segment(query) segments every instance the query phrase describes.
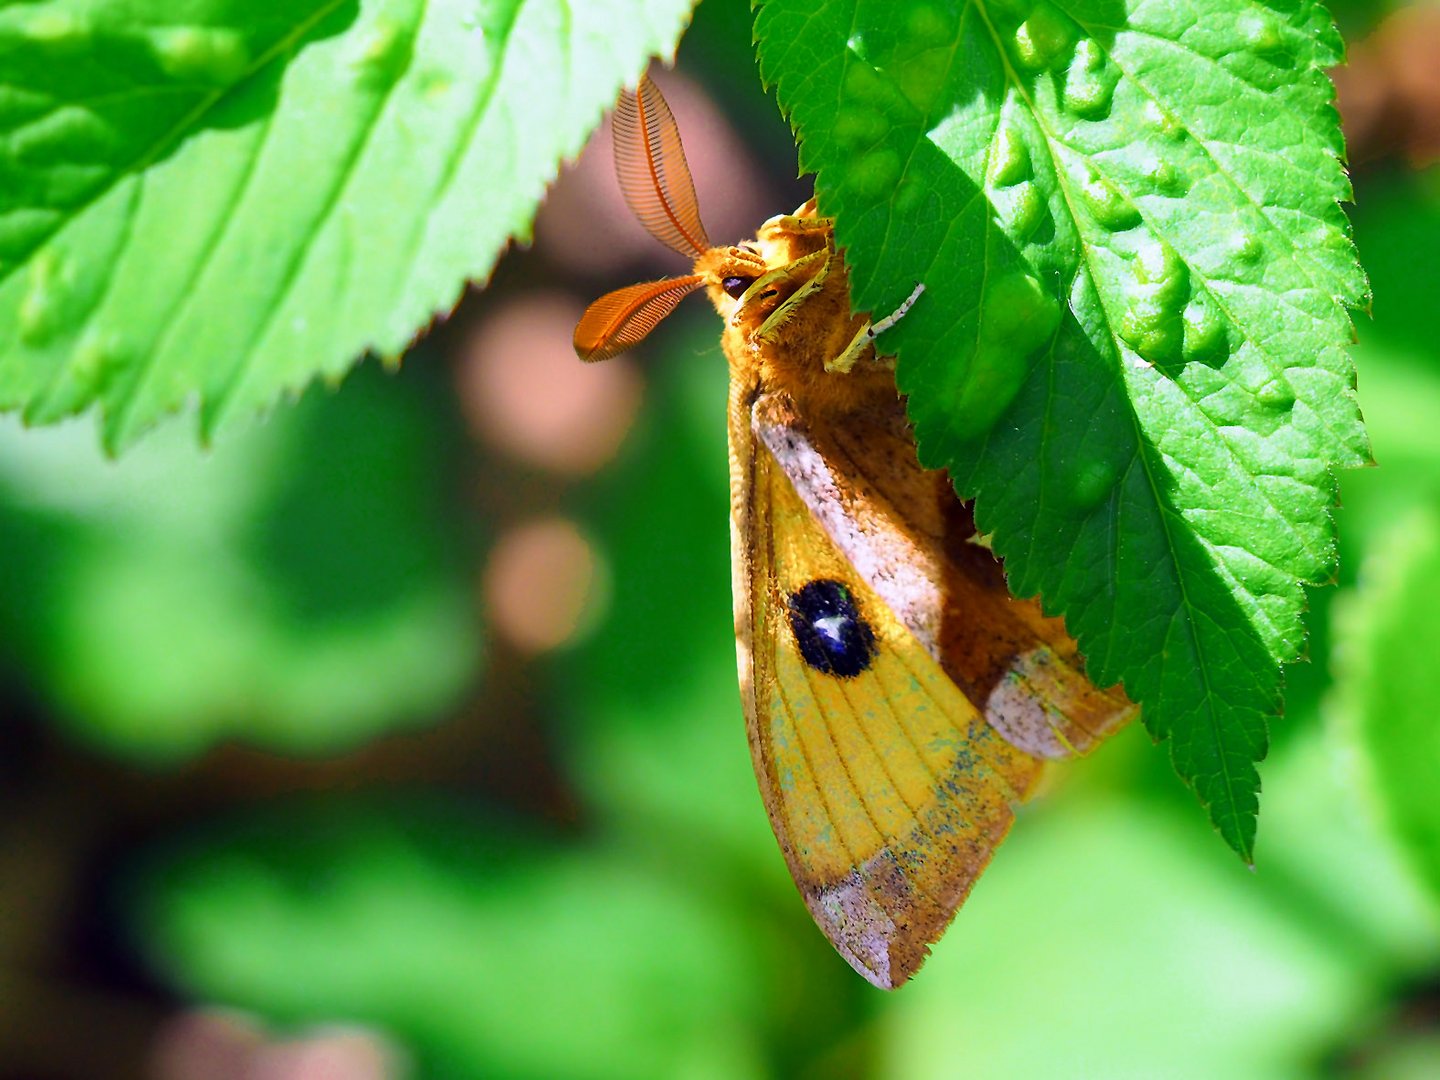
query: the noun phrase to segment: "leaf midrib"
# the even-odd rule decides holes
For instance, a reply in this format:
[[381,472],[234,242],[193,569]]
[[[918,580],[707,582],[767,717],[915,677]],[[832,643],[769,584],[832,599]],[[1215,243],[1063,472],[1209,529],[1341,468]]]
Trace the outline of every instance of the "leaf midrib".
[[[1223,740],[1214,703],[1217,699],[1210,678],[1209,665],[1203,661],[1206,652],[1200,647],[1193,607],[1179,558],[1167,508],[1144,450],[1144,434],[1132,408],[1130,414],[1135,432],[1136,452],[1156,507],[1180,600],[1175,615],[1183,613],[1193,655],[1202,660],[1196,664],[1202,684],[1204,699],[1205,730],[1210,734],[1223,782],[1224,802],[1232,828],[1236,828],[1236,837],[1226,839],[1248,863],[1254,861],[1251,845],[1245,841],[1239,825],[1245,816],[1234,797],[1234,781],[1227,757],[1221,750]],[[983,0],[972,1],[987,29],[1013,92],[1026,103],[1046,139],[1046,147],[1056,179],[1057,188],[1075,225],[1080,258],[1093,282],[1098,280],[1090,260],[1073,199],[1062,168],[1051,150],[1051,140],[1058,142],[1046,124],[1045,119],[1025,90],[1010,61]],[[1096,296],[1113,347],[1116,338],[1103,292],[1096,287]]]

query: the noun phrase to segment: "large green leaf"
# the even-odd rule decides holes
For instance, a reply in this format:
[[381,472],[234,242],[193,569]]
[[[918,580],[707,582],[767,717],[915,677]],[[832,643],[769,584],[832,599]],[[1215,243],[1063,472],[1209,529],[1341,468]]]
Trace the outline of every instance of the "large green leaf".
[[107,446],[122,448],[158,416],[196,398],[206,433],[321,374],[339,374],[366,350],[396,356],[430,318],[454,305],[466,279],[484,279],[507,241],[525,235],[542,189],[651,52],[672,50],[693,0],[531,0],[53,0],[0,6],[0,406],[46,422],[99,404]]
[[1348,311],[1366,292],[1338,201],[1349,195],[1325,65],[1338,61],[1341,45],[1323,8],[1310,0],[1147,2],[1136,0],[983,0],[963,5],[857,0],[764,0],[756,19],[762,66],[802,139],[802,166],[817,173],[817,195],[848,251],[857,308],[889,310],[920,281],[928,291],[891,337],[924,462],[947,467],[1006,562],[1012,588],[1064,614],[1098,684],[1122,680],[1228,843],[1251,858],[1267,717],[1280,710],[1280,666],[1302,652],[1303,583],[1327,582],[1334,574],[1334,468],[1369,460],[1345,347],[1352,335]]

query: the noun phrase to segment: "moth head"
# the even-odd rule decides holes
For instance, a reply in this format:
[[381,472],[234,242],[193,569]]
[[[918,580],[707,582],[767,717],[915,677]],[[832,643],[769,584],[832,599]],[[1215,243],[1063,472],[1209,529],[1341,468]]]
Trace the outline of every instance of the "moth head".
[[769,296],[763,296],[767,287],[763,282],[770,268],[762,254],[752,246],[743,244],[738,246],[712,248],[696,260],[694,271],[703,280],[712,303],[721,316],[729,321],[743,309],[765,302],[776,294],[772,290]]
[[[656,85],[644,75],[635,91],[622,91],[613,118],[616,174],[626,201],[642,225],[658,240],[694,261],[692,274],[630,286],[607,294],[588,307],[576,328],[573,346],[584,361],[604,360],[638,343],[687,295],[703,286],[727,324],[747,337],[796,289],[798,281],[780,270],[817,244],[824,245],[828,234],[810,230],[798,234],[789,224],[794,216],[776,218],[764,226],[754,242],[727,247],[712,247],[699,215],[693,184],[674,119]],[[799,212],[814,217],[813,201]]]

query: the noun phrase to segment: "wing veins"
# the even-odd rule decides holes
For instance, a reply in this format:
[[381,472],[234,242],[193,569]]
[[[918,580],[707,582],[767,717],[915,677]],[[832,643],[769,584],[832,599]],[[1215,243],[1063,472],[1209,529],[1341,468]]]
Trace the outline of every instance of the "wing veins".
[[[775,690],[796,737],[796,743],[808,769],[814,786],[824,807],[826,819],[850,866],[858,867],[853,850],[840,827],[825,786],[819,782],[814,761],[799,723],[778,675],[774,679]],[[865,802],[851,780],[852,789],[863,806]],[[870,823],[880,832],[872,817]],[[868,806],[865,815],[870,816]],[[841,757],[842,768],[845,763]],[[850,779],[847,768],[846,777]]]

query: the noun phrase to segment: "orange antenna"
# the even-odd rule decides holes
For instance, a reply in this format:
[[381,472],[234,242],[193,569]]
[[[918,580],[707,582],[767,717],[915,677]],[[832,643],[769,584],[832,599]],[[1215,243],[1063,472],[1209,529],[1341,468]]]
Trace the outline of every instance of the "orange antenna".
[[[613,123],[616,172],[627,203],[645,228],[656,238],[680,253],[696,259],[711,247],[700,218],[693,183],[674,118],[657,86],[644,74],[636,91],[623,90],[614,112]],[[641,341],[683,298],[704,283],[703,277],[695,274],[621,288],[605,295],[589,306],[575,329],[573,344],[582,361],[605,360]]]
[[686,296],[704,283],[699,274],[676,278],[630,286],[606,294],[589,306],[577,326],[574,335],[574,347],[581,360],[596,361],[607,359],[638,343]]
[[700,217],[692,180],[675,120],[659,89],[647,75],[642,75],[636,91],[623,90],[613,115],[615,169],[625,198],[637,218],[656,239],[693,260],[711,247]]

